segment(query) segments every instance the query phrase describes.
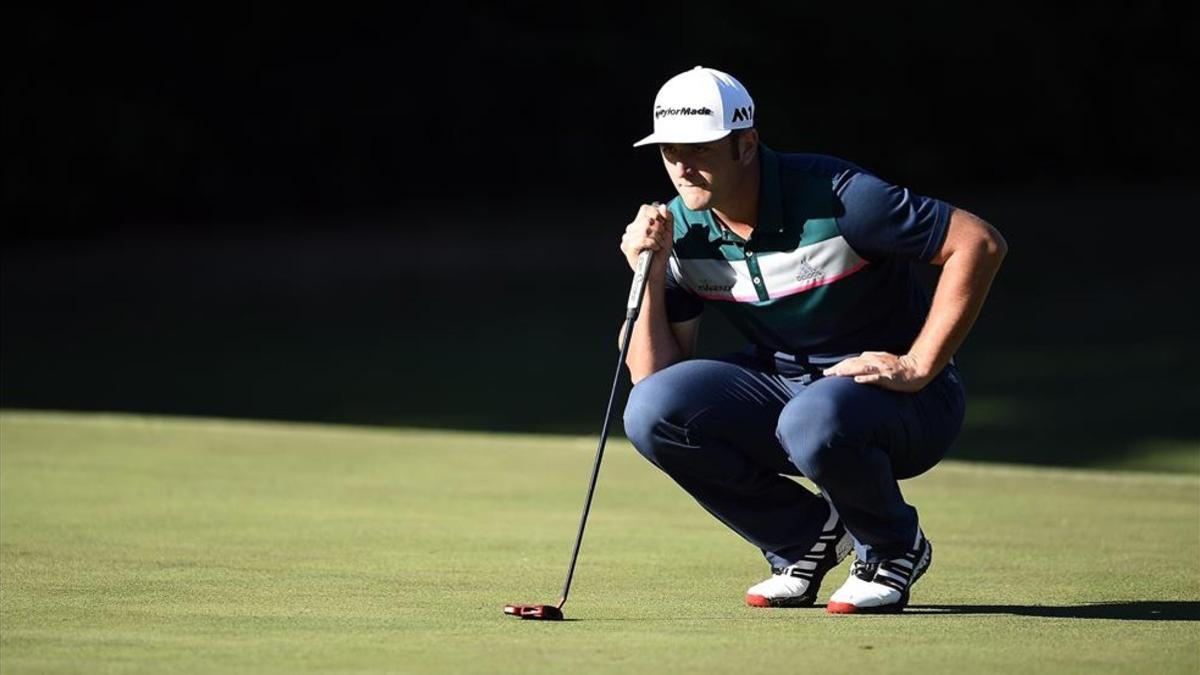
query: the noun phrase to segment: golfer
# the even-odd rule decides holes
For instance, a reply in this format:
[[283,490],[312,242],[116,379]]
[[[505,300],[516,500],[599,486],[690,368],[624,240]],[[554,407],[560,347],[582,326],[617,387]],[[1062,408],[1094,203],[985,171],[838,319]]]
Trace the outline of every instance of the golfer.
[[[933,553],[915,508],[905,501],[897,481],[924,473],[939,462],[962,426],[965,388],[952,358],[977,317],[1007,247],[995,228],[967,211],[894,185],[847,161],[827,156],[776,152],[763,145],[754,126],[755,105],[746,89],[729,74],[698,66],[665,82],[653,103],[654,132],[634,146],[655,144],[677,195],[667,206],[643,205],[625,231],[620,248],[632,266],[643,249],[654,251],[641,314],[634,326],[627,361],[634,384],[624,414],[625,432],[639,451],[723,523],[764,553],[773,574],[746,592],[752,606],[808,606],[817,600],[823,576],[855,549],[850,578],[829,597],[827,610],[836,613],[898,612],[907,604],[911,587],[929,568]],[[749,341],[745,351],[717,358],[698,358],[695,353],[702,310],[707,305],[722,315]],[[942,268],[931,298],[917,275],[925,264]],[[818,496],[784,475],[804,475],[821,490]]]

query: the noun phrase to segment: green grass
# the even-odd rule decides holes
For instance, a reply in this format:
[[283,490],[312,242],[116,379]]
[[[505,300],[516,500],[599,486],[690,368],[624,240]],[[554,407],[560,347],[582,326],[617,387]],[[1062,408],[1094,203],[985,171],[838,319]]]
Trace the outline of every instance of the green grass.
[[[0,417],[0,672],[24,672],[715,672],[1196,672],[1200,667],[1200,477],[1027,468],[948,462],[904,485],[937,549],[933,568],[916,588],[912,611],[900,617],[840,617],[817,610],[758,610],[742,606],[742,592],[767,571],[756,552],[726,531],[619,440],[608,451],[568,611],[568,623],[523,622],[501,615],[505,602],[554,602],[562,583],[594,449],[594,438],[498,435],[140,417],[9,412]],[[827,595],[846,572],[831,573]]]

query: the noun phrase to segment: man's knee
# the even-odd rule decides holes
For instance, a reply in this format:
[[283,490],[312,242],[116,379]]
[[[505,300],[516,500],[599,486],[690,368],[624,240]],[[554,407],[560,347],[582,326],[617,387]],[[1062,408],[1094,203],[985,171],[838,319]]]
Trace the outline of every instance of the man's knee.
[[807,477],[818,482],[831,472],[840,472],[851,468],[856,456],[852,449],[864,443],[864,429],[835,398],[813,397],[808,400],[797,400],[785,407],[779,419],[776,432],[778,439],[789,455],[794,465]]
[[653,463],[659,464],[659,453],[673,442],[686,442],[686,431],[670,420],[678,417],[681,402],[678,388],[670,382],[662,370],[641,380],[631,391],[626,404],[623,417],[626,436],[638,451]]

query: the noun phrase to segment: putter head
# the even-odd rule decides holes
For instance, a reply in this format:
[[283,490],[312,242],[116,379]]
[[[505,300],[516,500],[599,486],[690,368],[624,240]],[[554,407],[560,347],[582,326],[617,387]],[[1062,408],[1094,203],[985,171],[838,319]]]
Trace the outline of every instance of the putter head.
[[541,620],[563,620],[563,613],[558,607],[550,605],[532,605],[510,604],[505,606],[504,610],[505,614],[518,617],[522,619]]

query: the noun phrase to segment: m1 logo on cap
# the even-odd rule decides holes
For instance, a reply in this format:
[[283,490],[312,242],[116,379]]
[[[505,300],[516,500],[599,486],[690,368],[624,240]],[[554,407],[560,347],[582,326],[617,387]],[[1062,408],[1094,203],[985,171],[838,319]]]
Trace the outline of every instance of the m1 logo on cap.
[[731,122],[748,121],[752,121],[753,117],[753,107],[741,107],[736,108]]
[[656,106],[654,114],[656,119],[669,116],[685,116],[712,115],[713,111],[707,107],[695,108],[688,107],[672,108],[665,108],[660,106]]

